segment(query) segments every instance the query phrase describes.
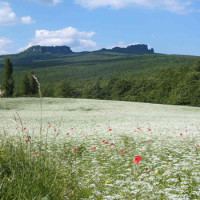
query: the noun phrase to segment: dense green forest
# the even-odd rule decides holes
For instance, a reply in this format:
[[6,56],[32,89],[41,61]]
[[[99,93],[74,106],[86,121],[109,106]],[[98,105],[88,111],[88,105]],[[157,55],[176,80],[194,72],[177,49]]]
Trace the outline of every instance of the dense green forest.
[[[155,103],[200,106],[200,66],[199,57],[195,56],[169,55],[158,54],[140,55],[131,55],[119,53],[105,52],[87,52],[83,53],[75,53],[67,55],[51,54],[42,54],[26,55],[22,53],[9,56],[13,62],[15,86],[14,96],[37,96],[36,92],[37,85],[32,78],[32,73],[38,77],[41,84],[42,95],[46,97],[63,97],[86,98],[118,100]],[[0,58],[0,82],[3,83],[3,70],[5,55]]]
[[[18,89],[20,88],[21,80],[25,74],[33,70],[39,78],[41,83],[49,83],[47,82],[55,83],[61,80],[80,81],[89,81],[101,79],[108,80],[112,77],[120,76],[125,78],[130,75],[135,76],[140,76],[146,74],[153,74],[157,73],[161,70],[165,69],[170,68],[174,69],[184,64],[189,65],[194,65],[200,58],[196,56],[167,55],[158,54],[142,55],[128,55],[117,53],[103,52],[105,53],[76,53],[64,56],[58,55],[42,54],[30,55],[26,56],[20,54],[12,56],[9,56],[13,64],[14,70],[15,88]],[[0,80],[4,79],[3,78],[3,69],[5,57],[0,57]]]
[[165,69],[153,75],[149,75],[137,76],[135,77],[131,75],[125,78],[123,77],[113,77],[108,80],[102,80],[84,81],[80,82],[63,80],[56,84],[51,83],[47,83],[42,85],[42,90],[43,96],[63,97],[86,98],[102,99],[144,102],[164,104],[187,105],[196,106],[200,106],[200,61],[196,65],[190,66],[186,65],[179,67],[175,69]]

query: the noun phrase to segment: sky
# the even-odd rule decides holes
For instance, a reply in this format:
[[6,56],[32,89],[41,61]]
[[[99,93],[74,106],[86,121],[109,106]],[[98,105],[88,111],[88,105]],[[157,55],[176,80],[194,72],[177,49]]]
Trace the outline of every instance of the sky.
[[156,53],[195,55],[200,56],[200,0],[0,0],[0,54],[8,54],[20,52],[33,45],[50,46],[58,46],[65,45],[70,47],[74,52],[85,51],[90,51],[105,48],[111,48],[117,46],[124,47],[134,44],[147,44],[150,48],[154,48]]

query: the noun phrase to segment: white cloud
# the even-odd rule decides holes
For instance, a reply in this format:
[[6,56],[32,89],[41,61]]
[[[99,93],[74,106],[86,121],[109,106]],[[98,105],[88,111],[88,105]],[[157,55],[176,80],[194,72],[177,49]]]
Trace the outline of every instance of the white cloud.
[[124,7],[132,5],[135,5],[144,7],[152,9],[161,9],[176,13],[183,14],[194,11],[195,10],[191,8],[192,2],[191,0],[75,0],[76,3],[82,5],[82,6],[87,8],[92,9],[100,7],[110,6],[110,7],[118,9]]
[[21,17],[21,21],[19,18],[12,9],[9,3],[7,2],[0,1],[0,25],[14,25],[18,23],[20,23],[29,24],[34,22],[30,16]]
[[21,22],[24,24],[31,24],[36,22],[29,16],[23,16],[25,17],[21,17]]
[[[43,30],[36,30],[35,35],[35,36],[31,41],[26,48],[30,47],[34,45],[49,46],[59,46],[66,45],[70,47],[74,51],[94,50],[97,49],[97,44],[93,40],[89,39],[95,35],[95,32],[82,32],[77,29],[72,27],[68,27],[60,30],[55,31]],[[25,48],[21,48],[18,50],[22,50]]]
[[18,20],[16,14],[13,12],[11,7],[10,6],[8,2],[0,2],[0,25],[12,25],[18,22],[16,21]]
[[55,5],[63,1],[64,0],[26,0],[28,1],[32,1],[41,3],[49,5]]
[[0,38],[0,54],[7,54],[9,49],[11,48],[11,43],[12,45],[13,41],[7,38]]

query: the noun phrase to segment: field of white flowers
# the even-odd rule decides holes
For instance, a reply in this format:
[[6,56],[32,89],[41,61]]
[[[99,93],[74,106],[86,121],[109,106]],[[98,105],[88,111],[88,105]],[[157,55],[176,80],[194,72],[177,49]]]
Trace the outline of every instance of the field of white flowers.
[[[18,98],[14,99],[0,99],[0,132],[8,138],[19,136],[24,140],[25,145],[31,145],[29,152],[39,158],[43,151],[54,152],[56,158],[63,157],[58,161],[71,170],[70,178],[76,180],[76,187],[64,192],[59,199],[131,199],[200,199],[200,108],[139,103],[112,101],[108,101],[77,99],[62,99],[44,98],[41,105],[40,99],[34,98]],[[67,185],[68,177],[62,183],[63,188]],[[37,139],[43,144],[38,148]],[[138,161],[136,156],[140,156]],[[63,155],[63,148],[65,152]]]

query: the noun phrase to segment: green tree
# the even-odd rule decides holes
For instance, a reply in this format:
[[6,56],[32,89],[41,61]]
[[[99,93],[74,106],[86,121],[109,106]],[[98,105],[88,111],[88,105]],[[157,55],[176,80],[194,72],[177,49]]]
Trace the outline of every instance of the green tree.
[[100,81],[98,80],[96,81],[94,81],[91,85],[91,83],[84,88],[83,95],[84,98],[97,99],[103,99],[104,95],[102,92],[102,89],[100,85]]
[[65,80],[64,80],[60,82],[56,85],[55,90],[55,94],[54,92],[55,97],[74,97],[75,91],[75,90],[72,86],[69,81]]
[[115,83],[113,87],[113,91],[112,96],[117,99],[122,99],[125,95],[131,88],[131,85],[129,81],[124,79],[118,79]]
[[38,85],[36,81],[32,76],[33,74],[34,76],[34,72],[30,72],[28,76],[28,77],[30,81],[30,94],[34,95],[37,94],[38,94]]
[[21,82],[21,94],[24,95],[29,95],[30,93],[30,80],[27,74],[25,74],[25,75]]
[[34,72],[32,72],[25,74],[25,75],[21,82],[21,94],[24,95],[33,95],[38,94],[38,85],[35,79],[33,78]]
[[7,58],[5,59],[4,72],[4,78],[3,87],[5,91],[5,97],[11,97],[13,94],[14,90],[14,86],[13,71],[13,65],[10,60],[11,59]]
[[195,66],[195,68],[194,66],[195,71],[200,72],[200,61],[198,61]]
[[47,83],[43,85],[42,86],[42,95],[45,97],[54,97],[54,91],[55,93],[54,89],[55,85],[51,83]]

